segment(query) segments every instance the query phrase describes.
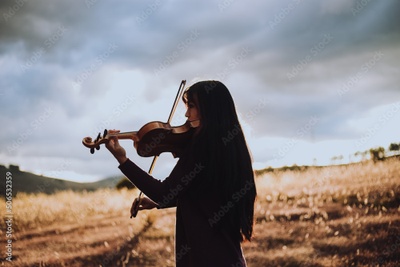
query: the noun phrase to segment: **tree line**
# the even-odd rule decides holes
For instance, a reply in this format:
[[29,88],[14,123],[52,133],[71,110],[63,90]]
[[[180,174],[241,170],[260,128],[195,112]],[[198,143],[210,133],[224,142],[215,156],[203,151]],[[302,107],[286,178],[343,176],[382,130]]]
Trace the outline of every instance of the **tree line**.
[[[361,162],[362,161],[366,160],[368,156],[375,162],[383,160],[387,157],[389,156],[393,156],[400,155],[400,143],[391,143],[387,149],[387,150],[383,147],[379,147],[368,149],[370,150],[362,151],[358,151],[354,153],[355,154],[349,156],[350,162],[353,155],[356,158],[360,158]],[[331,158],[332,163],[340,162],[344,159],[343,155],[338,155],[340,156],[335,156]]]

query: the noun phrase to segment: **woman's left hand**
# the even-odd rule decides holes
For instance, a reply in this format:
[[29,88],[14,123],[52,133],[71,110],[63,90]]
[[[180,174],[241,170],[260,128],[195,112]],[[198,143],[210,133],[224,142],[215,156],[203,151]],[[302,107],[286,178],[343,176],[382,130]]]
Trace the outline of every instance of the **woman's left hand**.
[[[119,144],[118,137],[116,136],[112,137],[111,137],[109,141],[106,143],[106,147],[114,156],[120,164],[124,163],[127,160],[126,153],[125,149]],[[119,133],[121,131],[117,130],[110,130],[109,133],[110,135]]]

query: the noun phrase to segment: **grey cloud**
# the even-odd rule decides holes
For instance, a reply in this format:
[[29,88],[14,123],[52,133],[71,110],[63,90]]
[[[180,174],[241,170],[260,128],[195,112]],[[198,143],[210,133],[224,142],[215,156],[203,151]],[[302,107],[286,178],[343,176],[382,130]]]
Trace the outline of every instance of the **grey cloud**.
[[[2,147],[6,147],[38,117],[46,106],[55,106],[55,115],[63,124],[59,126],[59,131],[51,130],[49,125],[43,124],[41,130],[56,133],[68,143],[74,143],[80,134],[69,137],[67,129],[72,128],[83,130],[98,124],[83,122],[82,116],[101,121],[96,112],[106,100],[102,97],[111,91],[109,70],[122,72],[136,70],[142,74],[144,85],[140,96],[150,106],[169,94],[165,90],[173,90],[172,97],[181,79],[192,81],[195,77],[221,79],[233,90],[237,105],[258,137],[290,137],[317,115],[319,119],[312,133],[317,140],[344,139],[361,135],[349,122],[365,115],[376,106],[389,104],[400,98],[398,62],[400,57],[399,49],[399,1],[263,1],[252,3],[237,1],[204,1],[195,3],[182,1],[50,1],[0,1],[0,68],[0,98],[1,120],[12,126],[1,134]],[[25,143],[30,154],[34,155],[36,141],[43,145],[46,141],[36,131],[30,144]],[[384,55],[373,64],[367,65],[378,52]],[[142,117],[137,123],[146,121],[145,115],[134,114],[135,118]],[[260,108],[260,102],[263,98],[270,102]],[[78,153],[79,147],[73,147],[71,154]],[[128,125],[130,119],[120,119]],[[243,49],[249,50],[242,56]]]

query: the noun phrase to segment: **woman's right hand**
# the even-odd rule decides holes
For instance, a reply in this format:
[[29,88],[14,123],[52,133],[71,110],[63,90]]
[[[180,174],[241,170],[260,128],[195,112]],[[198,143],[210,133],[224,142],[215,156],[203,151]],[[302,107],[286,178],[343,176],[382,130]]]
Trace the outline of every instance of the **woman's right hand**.
[[146,197],[141,197],[143,198],[135,198],[135,199],[132,204],[130,212],[131,212],[131,216],[136,217],[138,210],[149,210],[158,207],[158,204]]

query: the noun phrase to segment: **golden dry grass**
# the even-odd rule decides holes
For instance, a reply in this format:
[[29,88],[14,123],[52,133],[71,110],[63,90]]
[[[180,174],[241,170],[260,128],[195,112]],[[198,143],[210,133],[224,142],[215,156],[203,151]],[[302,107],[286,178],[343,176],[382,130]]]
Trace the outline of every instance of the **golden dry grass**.
[[[253,241],[242,245],[249,266],[397,266],[400,261],[400,160],[392,159],[381,162],[335,166],[320,168],[315,167],[294,171],[276,171],[266,173],[256,179],[258,194],[255,209],[255,217],[256,221]],[[13,266],[174,266],[174,234],[175,210],[171,209],[140,212],[137,218],[129,220],[129,209],[133,198],[137,196],[137,191],[100,190],[95,192],[62,192],[52,195],[37,194],[33,195],[20,194],[13,199],[13,231]],[[4,213],[5,205],[3,198],[0,202],[0,212]],[[1,229],[5,229],[4,221],[1,221]],[[2,231],[2,239],[6,234]]]
[[[258,190],[259,194],[256,206],[256,234],[253,242],[244,246],[250,266],[396,266],[400,260],[400,178],[400,161],[393,159],[374,164],[370,162],[348,165],[319,168],[309,168],[302,171],[270,172],[258,178]],[[253,249],[263,246],[263,250]]]
[[[53,195],[49,195],[41,193],[37,194],[31,194],[19,193],[13,200],[14,221],[13,228],[17,231],[22,230],[35,229],[57,223],[57,224],[80,223],[84,224],[86,220],[93,216],[118,214],[123,212],[129,214],[130,198],[133,198],[130,191],[124,190],[117,192],[113,190],[104,189],[93,192],[83,192],[79,193],[71,191],[61,191]],[[5,205],[0,204],[3,210]]]

